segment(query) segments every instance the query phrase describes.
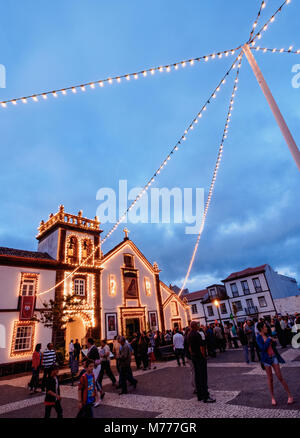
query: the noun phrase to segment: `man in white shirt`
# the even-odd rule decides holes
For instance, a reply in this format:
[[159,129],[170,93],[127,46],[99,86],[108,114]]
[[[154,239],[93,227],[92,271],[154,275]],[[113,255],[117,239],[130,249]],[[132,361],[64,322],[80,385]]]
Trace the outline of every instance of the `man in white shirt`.
[[178,328],[176,328],[175,333],[173,337],[173,346],[175,354],[177,360],[178,366],[181,366],[180,359],[181,358],[184,366],[187,364],[185,364],[184,345],[184,339],[183,335],[179,332]]
[[112,372],[110,365],[110,349],[108,345],[107,344],[106,340],[102,340],[101,343],[101,347],[99,352],[100,356],[101,369],[99,375],[98,380],[101,386],[102,384],[102,380],[105,372],[112,382],[113,386],[116,384],[116,379],[113,373]]

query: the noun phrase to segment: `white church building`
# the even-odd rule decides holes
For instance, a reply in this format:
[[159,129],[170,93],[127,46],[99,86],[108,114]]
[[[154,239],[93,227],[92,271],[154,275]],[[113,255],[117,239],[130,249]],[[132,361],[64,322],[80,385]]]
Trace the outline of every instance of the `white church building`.
[[[57,213],[51,214],[46,222],[41,222],[37,236],[38,248],[37,252],[0,247],[0,371],[17,362],[22,370],[22,363],[29,363],[36,343],[42,343],[43,350],[51,340],[57,348],[67,346],[71,339],[77,339],[84,344],[88,336],[100,339],[112,340],[118,334],[130,336],[137,331],[157,330],[162,331],[176,327],[182,328],[188,325],[190,318],[189,305],[182,300],[165,284],[160,280],[160,270],[155,262],[151,263],[128,237],[127,229],[123,240],[104,255],[101,250],[101,234],[100,223],[97,217],[93,220],[83,217],[81,210],[77,215],[67,214],[61,204]],[[43,302],[60,299],[71,294],[76,296],[76,304],[67,310],[73,321],[67,322],[65,330],[53,330],[32,319],[43,307]]]

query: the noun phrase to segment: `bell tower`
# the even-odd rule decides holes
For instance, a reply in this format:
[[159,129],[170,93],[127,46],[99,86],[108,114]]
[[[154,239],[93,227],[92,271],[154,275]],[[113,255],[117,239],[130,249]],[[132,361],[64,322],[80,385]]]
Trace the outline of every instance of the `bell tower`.
[[[36,237],[38,241],[38,251],[45,252],[58,261],[75,266],[87,258],[89,265],[96,265],[101,258],[100,235],[102,231],[100,228],[100,223],[97,215],[93,220],[83,217],[81,210],[76,216],[65,212],[63,205],[60,205],[58,212],[54,214],[49,214],[49,219],[45,222],[42,220],[38,229],[39,233]],[[92,254],[95,248],[97,248],[94,254]]]

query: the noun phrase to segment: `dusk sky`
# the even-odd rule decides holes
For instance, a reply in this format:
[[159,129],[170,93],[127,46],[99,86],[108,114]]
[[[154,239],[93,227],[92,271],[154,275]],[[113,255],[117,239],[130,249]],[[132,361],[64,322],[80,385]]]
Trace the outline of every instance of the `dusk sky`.
[[[36,234],[39,222],[64,203],[67,212],[76,214],[82,208],[84,216],[94,218],[99,204],[95,195],[102,186],[117,189],[119,180],[127,179],[129,189],[146,183],[200,109],[234,59],[229,56],[146,77],[55,98],[0,108],[1,149],[0,246],[31,250],[37,250]],[[202,1],[156,0],[149,2],[139,0],[106,2],[99,0],[71,0],[44,2],[29,0],[25,2],[6,2],[2,4],[0,33],[1,43],[0,63],[6,67],[6,89],[0,89],[0,100],[4,100],[142,70],[233,48],[247,40],[261,1],[219,0]],[[280,273],[295,276],[300,283],[300,226],[299,190],[300,174],[246,59],[244,58],[229,132],[206,224],[188,286],[193,291],[220,281],[234,271],[267,263]],[[204,188],[206,198],[218,150],[235,76],[231,74],[215,100],[210,104],[203,118],[157,179],[153,187]],[[150,261],[158,263],[163,281],[181,286],[186,272],[197,235],[185,235],[186,224],[128,224],[130,237]],[[292,88],[292,66],[300,63],[300,55],[254,52],[255,56],[296,141],[300,145],[300,88]],[[293,0],[276,18],[257,45],[270,48],[300,48],[299,22],[300,3]],[[267,0],[258,28],[264,24],[281,4],[283,0]],[[105,253],[123,239],[122,224],[102,248]],[[112,224],[103,224],[104,234],[111,228]]]

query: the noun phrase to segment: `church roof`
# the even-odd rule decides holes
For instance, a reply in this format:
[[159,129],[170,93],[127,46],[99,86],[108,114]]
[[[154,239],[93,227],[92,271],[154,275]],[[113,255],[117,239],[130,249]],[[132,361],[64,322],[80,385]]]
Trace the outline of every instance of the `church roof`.
[[8,256],[26,258],[36,259],[43,260],[54,260],[48,253],[35,251],[20,250],[18,249],[4,247],[0,247],[0,256]]

